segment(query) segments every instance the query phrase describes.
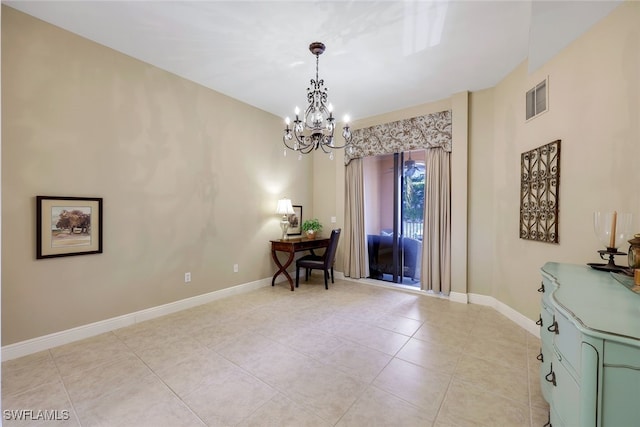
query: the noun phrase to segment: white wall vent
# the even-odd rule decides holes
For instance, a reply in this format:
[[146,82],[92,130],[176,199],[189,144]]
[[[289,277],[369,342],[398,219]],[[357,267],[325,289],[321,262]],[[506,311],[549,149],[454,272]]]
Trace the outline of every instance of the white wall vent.
[[548,79],[545,79],[526,93],[526,120],[529,120],[547,110],[548,89]]

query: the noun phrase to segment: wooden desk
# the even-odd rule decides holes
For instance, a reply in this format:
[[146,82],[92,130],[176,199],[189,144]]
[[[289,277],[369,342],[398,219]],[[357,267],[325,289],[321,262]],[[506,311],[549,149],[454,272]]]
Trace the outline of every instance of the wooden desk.
[[[313,249],[318,249],[327,247],[329,243],[330,238],[317,238],[312,240],[305,238],[291,238],[287,240],[271,240],[271,251],[273,260],[279,268],[272,278],[272,286],[274,286],[276,278],[281,274],[284,274],[288,280],[290,285],[291,291],[294,291],[294,285],[293,280],[287,271],[287,269],[292,263],[295,257],[295,252],[309,250],[313,253]],[[277,252],[284,252],[288,253],[288,257],[284,264],[281,263],[277,256]]]

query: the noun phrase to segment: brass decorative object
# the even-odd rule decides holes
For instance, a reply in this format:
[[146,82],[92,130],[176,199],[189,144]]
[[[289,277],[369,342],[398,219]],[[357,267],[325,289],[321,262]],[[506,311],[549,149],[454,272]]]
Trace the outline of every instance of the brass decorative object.
[[640,269],[640,234],[634,234],[634,237],[628,241],[630,245],[628,253],[628,265],[630,269]]
[[558,243],[559,234],[558,229],[560,170],[560,152],[561,140],[557,140],[527,152],[521,154],[521,187],[520,210],[520,238],[524,239],[550,243]]

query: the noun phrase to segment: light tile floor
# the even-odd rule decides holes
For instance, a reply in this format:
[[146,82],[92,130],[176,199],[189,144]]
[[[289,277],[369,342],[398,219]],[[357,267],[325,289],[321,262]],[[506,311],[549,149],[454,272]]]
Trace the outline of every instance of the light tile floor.
[[283,284],[235,296],[7,362],[2,363],[2,410],[67,410],[70,416],[67,421],[30,423],[5,420],[3,425],[155,426],[542,426],[547,420],[548,406],[540,395],[538,376],[540,340],[489,307],[462,304],[403,291],[339,280],[326,291],[318,274],[292,292]]

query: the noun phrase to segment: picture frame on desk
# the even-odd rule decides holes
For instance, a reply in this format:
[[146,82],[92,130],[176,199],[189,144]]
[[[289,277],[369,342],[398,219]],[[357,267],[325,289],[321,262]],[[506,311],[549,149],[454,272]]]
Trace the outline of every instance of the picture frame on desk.
[[302,216],[302,205],[293,205],[294,214],[288,214],[289,227],[286,235],[301,235],[301,226],[303,221]]
[[78,255],[103,253],[103,215],[102,198],[69,197],[59,196],[36,196],[36,259],[40,259]]

